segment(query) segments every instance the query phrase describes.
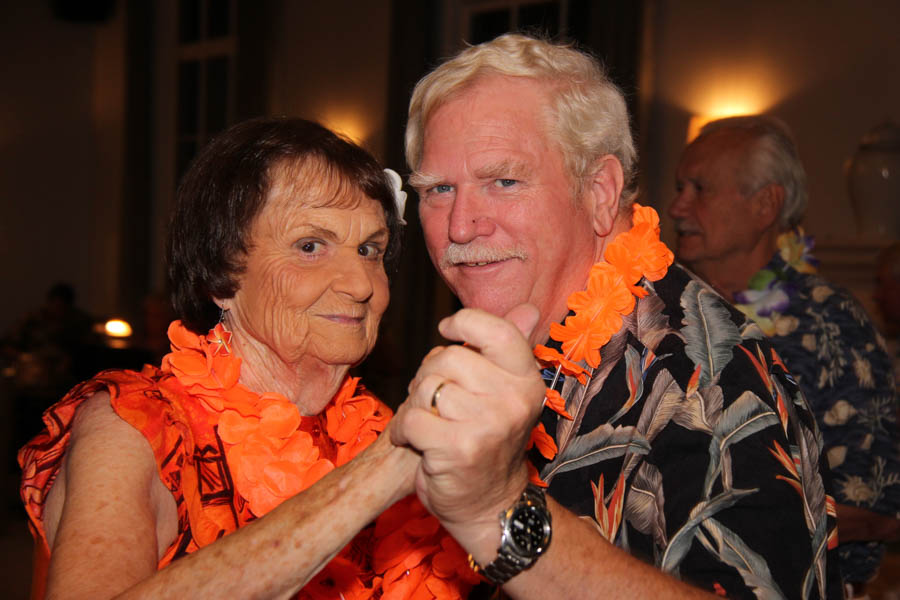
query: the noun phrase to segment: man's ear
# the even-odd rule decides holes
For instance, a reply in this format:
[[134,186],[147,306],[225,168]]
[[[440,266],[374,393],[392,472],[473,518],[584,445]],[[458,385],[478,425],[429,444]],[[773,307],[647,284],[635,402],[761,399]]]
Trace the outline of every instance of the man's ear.
[[620,162],[614,155],[605,155],[596,161],[590,176],[585,182],[583,197],[584,206],[592,217],[592,223],[595,233],[600,237],[606,237],[613,229],[619,209],[619,201],[624,185],[624,173]]
[[761,231],[776,225],[781,213],[784,202],[785,191],[782,186],[771,182],[756,192],[753,199],[755,207],[755,212],[757,219],[757,225]]

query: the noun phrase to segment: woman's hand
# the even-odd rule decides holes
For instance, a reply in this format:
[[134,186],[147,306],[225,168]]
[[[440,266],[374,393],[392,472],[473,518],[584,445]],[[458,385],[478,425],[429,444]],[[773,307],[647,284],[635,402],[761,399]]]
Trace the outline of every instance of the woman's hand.
[[386,431],[374,442],[353,460],[370,465],[374,473],[377,468],[378,477],[373,480],[373,484],[384,485],[386,492],[391,497],[387,502],[387,507],[415,492],[415,484],[416,474],[421,462],[421,455],[409,446],[400,446],[393,443],[390,434]]

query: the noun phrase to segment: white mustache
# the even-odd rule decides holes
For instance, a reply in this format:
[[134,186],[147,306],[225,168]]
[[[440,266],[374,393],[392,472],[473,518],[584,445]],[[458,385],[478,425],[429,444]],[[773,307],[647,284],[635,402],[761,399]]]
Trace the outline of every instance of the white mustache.
[[517,248],[498,248],[451,243],[447,248],[441,260],[441,267],[450,267],[462,264],[483,263],[498,262],[510,259],[519,259],[524,260],[528,257],[524,250]]

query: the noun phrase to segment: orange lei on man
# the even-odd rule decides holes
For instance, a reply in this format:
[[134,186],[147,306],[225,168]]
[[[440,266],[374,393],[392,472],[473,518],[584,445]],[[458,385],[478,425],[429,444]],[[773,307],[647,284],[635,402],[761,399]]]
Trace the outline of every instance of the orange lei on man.
[[[377,438],[393,415],[391,410],[358,384],[358,378],[347,377],[322,415],[302,416],[296,405],[278,393],[257,394],[239,383],[241,359],[231,355],[231,335],[220,323],[204,337],[190,332],[177,320],[168,329],[173,351],[164,357],[161,370],[172,373],[192,396],[198,397],[221,438],[236,491],[247,503],[253,516],[261,517],[287,499],[308,488],[333,469],[347,463]],[[469,569],[465,553],[413,495],[393,505],[376,520],[375,527],[364,530],[298,593],[298,598],[361,600],[372,598],[441,600],[463,598],[479,578]]]
[[[601,363],[600,350],[622,326],[622,317],[631,313],[635,305],[635,298],[645,297],[649,292],[639,285],[642,278],[652,282],[663,278],[674,259],[674,255],[660,239],[659,217],[655,210],[635,203],[633,207],[632,228],[616,236],[604,251],[603,259],[591,267],[586,290],[572,293],[567,300],[567,307],[575,313],[565,319],[564,324],[553,323],[550,327],[550,338],[562,343],[562,353],[543,345],[536,345],[534,355],[543,366],[557,369],[554,379],[546,391],[546,405],[565,418],[573,418],[566,410],[565,401],[553,387],[561,374],[575,376],[582,385],[586,384],[588,369],[577,363],[584,362],[593,370]],[[558,448],[540,424],[532,433],[532,442],[545,458],[552,459]],[[542,484],[535,471],[532,466],[532,480]]]

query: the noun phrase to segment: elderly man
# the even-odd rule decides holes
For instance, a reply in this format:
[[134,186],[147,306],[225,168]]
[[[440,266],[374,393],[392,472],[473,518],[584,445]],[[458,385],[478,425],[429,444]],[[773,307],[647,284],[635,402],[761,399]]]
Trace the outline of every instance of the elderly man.
[[392,424],[392,439],[423,453],[416,484],[419,496],[469,553],[473,568],[514,598],[632,598],[747,597],[838,598],[841,593],[835,565],[827,559],[835,526],[819,467],[819,434],[798,389],[758,330],[705,285],[671,263],[672,255],[660,241],[656,212],[633,204],[635,155],[623,96],[593,59],[572,49],[516,35],[508,35],[466,50],[421,80],[412,95],[407,133],[407,153],[429,253],[442,276],[467,308],[439,324],[445,338],[466,343],[432,350],[410,387],[410,397]]
[[900,511],[900,470],[896,408],[889,357],[866,313],[850,295],[815,275],[814,262],[808,254],[812,242],[797,228],[806,208],[805,174],[791,135],[784,124],[768,116],[726,118],[708,124],[682,154],[676,177],[677,195],[670,208],[677,234],[677,257],[761,326],[798,382],[815,415],[824,437],[824,448],[834,475],[842,574],[855,596],[864,596],[864,584],[875,576],[885,547],[873,540],[897,539],[900,529],[895,515]]

